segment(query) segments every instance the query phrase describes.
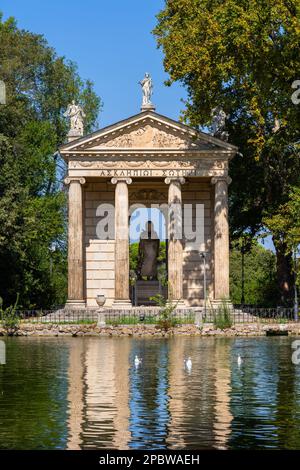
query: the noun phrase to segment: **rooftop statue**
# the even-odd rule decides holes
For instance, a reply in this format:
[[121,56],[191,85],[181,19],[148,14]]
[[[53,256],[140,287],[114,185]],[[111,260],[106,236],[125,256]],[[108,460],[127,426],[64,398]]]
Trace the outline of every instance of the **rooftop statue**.
[[142,105],[142,109],[145,108],[153,108],[153,104],[151,103],[151,99],[153,92],[153,82],[151,77],[149,73],[145,73],[145,77],[139,83],[142,87],[143,96]]
[[211,127],[212,129],[212,134],[213,136],[225,141],[228,141],[229,134],[228,133],[225,129],[227,115],[220,105],[218,105],[211,111],[212,123]]

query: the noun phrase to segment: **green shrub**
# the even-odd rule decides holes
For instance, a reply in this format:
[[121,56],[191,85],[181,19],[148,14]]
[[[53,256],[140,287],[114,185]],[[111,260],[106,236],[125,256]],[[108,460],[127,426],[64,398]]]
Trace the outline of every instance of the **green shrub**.
[[19,294],[18,293],[17,298],[15,304],[8,307],[4,309],[3,306],[3,300],[0,296],[0,316],[2,323],[2,325],[6,331],[8,335],[12,335],[18,328],[19,327],[20,319],[16,312],[19,298]]
[[176,318],[173,314],[173,313],[176,308],[178,304],[169,303],[167,299],[166,299],[160,294],[157,295],[149,298],[151,299],[149,300],[153,300],[160,308],[156,325],[166,331],[175,326],[178,322]]
[[231,327],[233,323],[231,314],[229,306],[227,301],[226,300],[222,300],[222,304],[218,307],[217,311],[214,311],[214,328],[223,330],[227,328],[231,328]]

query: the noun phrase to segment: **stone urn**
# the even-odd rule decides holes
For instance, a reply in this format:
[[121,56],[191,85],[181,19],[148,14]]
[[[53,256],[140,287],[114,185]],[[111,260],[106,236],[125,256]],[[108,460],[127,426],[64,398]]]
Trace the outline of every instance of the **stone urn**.
[[106,301],[106,298],[104,294],[98,294],[96,297],[96,301],[98,305],[100,308],[103,307]]

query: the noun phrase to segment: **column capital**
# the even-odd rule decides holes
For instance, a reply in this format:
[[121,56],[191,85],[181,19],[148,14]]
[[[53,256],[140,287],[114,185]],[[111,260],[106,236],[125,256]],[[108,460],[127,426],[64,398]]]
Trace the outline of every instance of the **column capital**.
[[86,181],[85,178],[81,177],[67,177],[64,179],[64,183],[67,185],[71,184],[72,182],[76,182],[82,185],[85,184]]
[[229,185],[231,184],[232,180],[229,176],[225,175],[223,176],[217,176],[212,178],[211,180],[211,184],[215,185],[216,183],[221,182],[225,182]]
[[132,183],[132,179],[128,177],[114,177],[111,179],[111,183],[113,184],[117,184],[119,182],[124,182],[128,185]]
[[172,183],[177,183],[181,185],[183,185],[185,182],[185,178],[181,177],[167,177],[166,179],[165,177],[164,183],[168,185]]

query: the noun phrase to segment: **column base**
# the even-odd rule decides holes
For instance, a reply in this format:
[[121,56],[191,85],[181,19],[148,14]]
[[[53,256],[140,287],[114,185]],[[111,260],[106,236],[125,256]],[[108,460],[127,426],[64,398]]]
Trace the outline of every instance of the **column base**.
[[127,300],[114,300],[112,304],[112,308],[115,309],[130,309],[132,308],[132,304],[130,300],[129,299]]
[[68,300],[67,301],[64,308],[67,310],[73,310],[77,309],[78,310],[87,308],[86,307],[86,302],[83,300],[70,300],[72,299]]

